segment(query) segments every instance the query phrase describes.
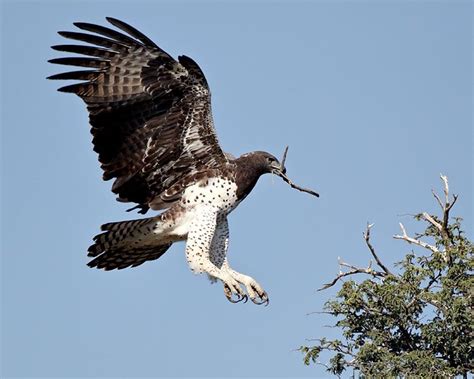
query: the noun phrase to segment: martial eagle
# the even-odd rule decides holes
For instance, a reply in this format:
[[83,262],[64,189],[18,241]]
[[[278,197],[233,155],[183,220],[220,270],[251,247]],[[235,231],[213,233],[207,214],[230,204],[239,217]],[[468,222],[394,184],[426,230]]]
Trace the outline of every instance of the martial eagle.
[[134,220],[108,223],[101,226],[102,233],[94,237],[94,243],[88,250],[89,266],[107,270],[138,266],[147,261],[158,259],[176,241],[186,241],[186,259],[194,273],[205,273],[223,283],[226,297],[233,302],[250,299],[257,304],[268,304],[268,295],[254,279],[230,268],[226,257],[229,235],[227,216],[251,191],[262,174],[271,173],[278,175],[293,187],[318,196],[315,192],[298,187],[287,178],[283,158],[282,162],[269,153],[260,151],[248,153],[236,158],[222,151],[215,132],[211,111],[211,95],[205,76],[195,61],[184,55],[174,59],[138,30],[117,19],[107,18],[108,22],[122,31],[88,23],[78,22],[74,24],[77,28],[94,34],[79,32],[59,32],[60,36],[89,44],[68,44],[52,46],[54,50],[85,55],[53,59],[51,63],[84,67],[89,69],[52,75],[49,79],[74,79],[82,82],[62,87],[59,91],[77,94],[87,105],[93,138],[93,144],[102,168],[104,180],[114,179],[112,189],[119,201],[135,203],[141,214],[151,209],[163,211],[156,216]]

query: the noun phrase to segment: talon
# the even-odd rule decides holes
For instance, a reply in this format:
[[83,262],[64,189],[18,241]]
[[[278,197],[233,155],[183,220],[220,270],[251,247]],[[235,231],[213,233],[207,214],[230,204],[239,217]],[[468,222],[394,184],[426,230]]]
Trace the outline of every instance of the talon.
[[248,297],[246,294],[242,294],[236,290],[235,295],[237,297],[234,301],[233,297],[234,293],[229,285],[225,284],[224,285],[224,291],[225,295],[228,300],[229,301],[233,303],[238,303],[242,301],[245,303],[248,301]]
[[258,295],[259,299],[260,300],[254,299],[252,299],[253,303],[257,305],[263,305],[268,306],[269,302],[269,298],[266,292],[264,290],[261,294],[257,289],[255,289]]
[[265,305],[263,306],[267,307],[269,304],[269,298],[267,297],[265,301]]
[[226,298],[232,303],[234,303],[234,304],[239,302],[243,300],[240,298],[236,298],[238,299],[234,300],[230,297]]
[[252,299],[253,303],[257,305],[263,305],[268,306],[269,302],[269,298],[265,299],[259,298],[262,300],[260,301],[256,300],[258,299]]

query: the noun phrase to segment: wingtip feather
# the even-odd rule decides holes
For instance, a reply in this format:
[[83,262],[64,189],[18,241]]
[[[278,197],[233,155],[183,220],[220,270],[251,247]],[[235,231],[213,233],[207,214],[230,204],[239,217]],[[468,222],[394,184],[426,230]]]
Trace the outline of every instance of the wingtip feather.
[[77,84],[69,85],[58,88],[59,93],[60,92],[67,93],[72,93],[77,94],[78,89],[80,89],[81,83],[79,83]]

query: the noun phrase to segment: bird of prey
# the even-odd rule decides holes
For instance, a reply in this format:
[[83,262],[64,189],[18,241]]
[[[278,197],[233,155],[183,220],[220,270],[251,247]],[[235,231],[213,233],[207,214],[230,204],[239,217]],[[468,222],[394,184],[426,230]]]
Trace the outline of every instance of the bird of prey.
[[203,72],[195,61],[183,55],[176,60],[138,30],[122,21],[108,17],[107,21],[117,29],[81,22],[73,24],[84,32],[58,32],[64,38],[87,43],[55,45],[51,49],[81,55],[52,59],[51,63],[83,67],[88,69],[56,74],[47,79],[73,79],[81,82],[59,88],[60,92],[75,93],[86,103],[93,137],[92,141],[103,171],[103,180],[114,179],[112,189],[118,201],[136,203],[135,209],[144,214],[150,209],[162,212],[152,217],[104,224],[88,250],[89,266],[107,270],[134,267],[162,256],[175,241],[186,241],[186,259],[192,271],[207,274],[214,279],[222,281],[227,299],[235,303],[250,298],[255,304],[268,304],[268,294],[252,277],[239,273],[230,267],[226,257],[229,235],[227,216],[251,191],[262,174],[271,173],[278,175],[293,187],[317,196],[315,192],[297,186],[287,178],[284,162],[286,150],[282,162],[269,153],[260,151],[248,153],[236,158],[222,150],[218,142],[212,119],[210,90]]

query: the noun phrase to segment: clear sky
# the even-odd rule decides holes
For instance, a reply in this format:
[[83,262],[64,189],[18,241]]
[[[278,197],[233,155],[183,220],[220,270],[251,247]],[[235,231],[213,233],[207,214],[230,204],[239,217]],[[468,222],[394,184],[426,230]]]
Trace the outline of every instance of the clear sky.
[[[472,3],[467,1],[350,1],[278,2],[122,1],[38,2],[3,1],[1,7],[2,240],[2,352],[1,373],[3,377],[145,377],[328,376],[321,367],[304,367],[299,352],[292,351],[310,338],[336,335],[336,330],[325,327],[332,319],[306,313],[319,310],[336,290],[314,292],[338,272],[337,257],[364,266],[370,258],[361,237],[367,221],[374,222],[373,242],[387,264],[401,259],[408,247],[392,238],[402,220],[410,233],[419,230],[406,214],[437,210],[429,190],[440,187],[439,172],[449,176],[452,189],[461,196],[454,213],[465,217],[465,227],[472,237],[473,145],[472,122]],[[48,46],[65,42],[55,31],[73,29],[72,21],[104,23],[106,15],[119,18],[137,27],[172,55],[186,54],[196,59],[206,74],[213,93],[214,118],[222,146],[235,155],[254,150],[266,150],[280,157],[285,145],[289,143],[288,174],[299,184],[317,189],[320,199],[292,190],[277,177],[263,176],[252,194],[230,217],[231,238],[230,261],[236,269],[254,276],[269,291],[270,307],[227,303],[220,285],[211,285],[204,276],[194,276],[187,267],[183,244],[176,244],[160,260],[118,272],[105,272],[87,268],[86,250],[101,223],[136,217],[124,211],[128,206],[115,201],[108,182],[104,182],[92,148],[85,108],[79,98],[55,91],[60,83],[44,80],[62,68],[48,64],[46,60],[60,55]]]

